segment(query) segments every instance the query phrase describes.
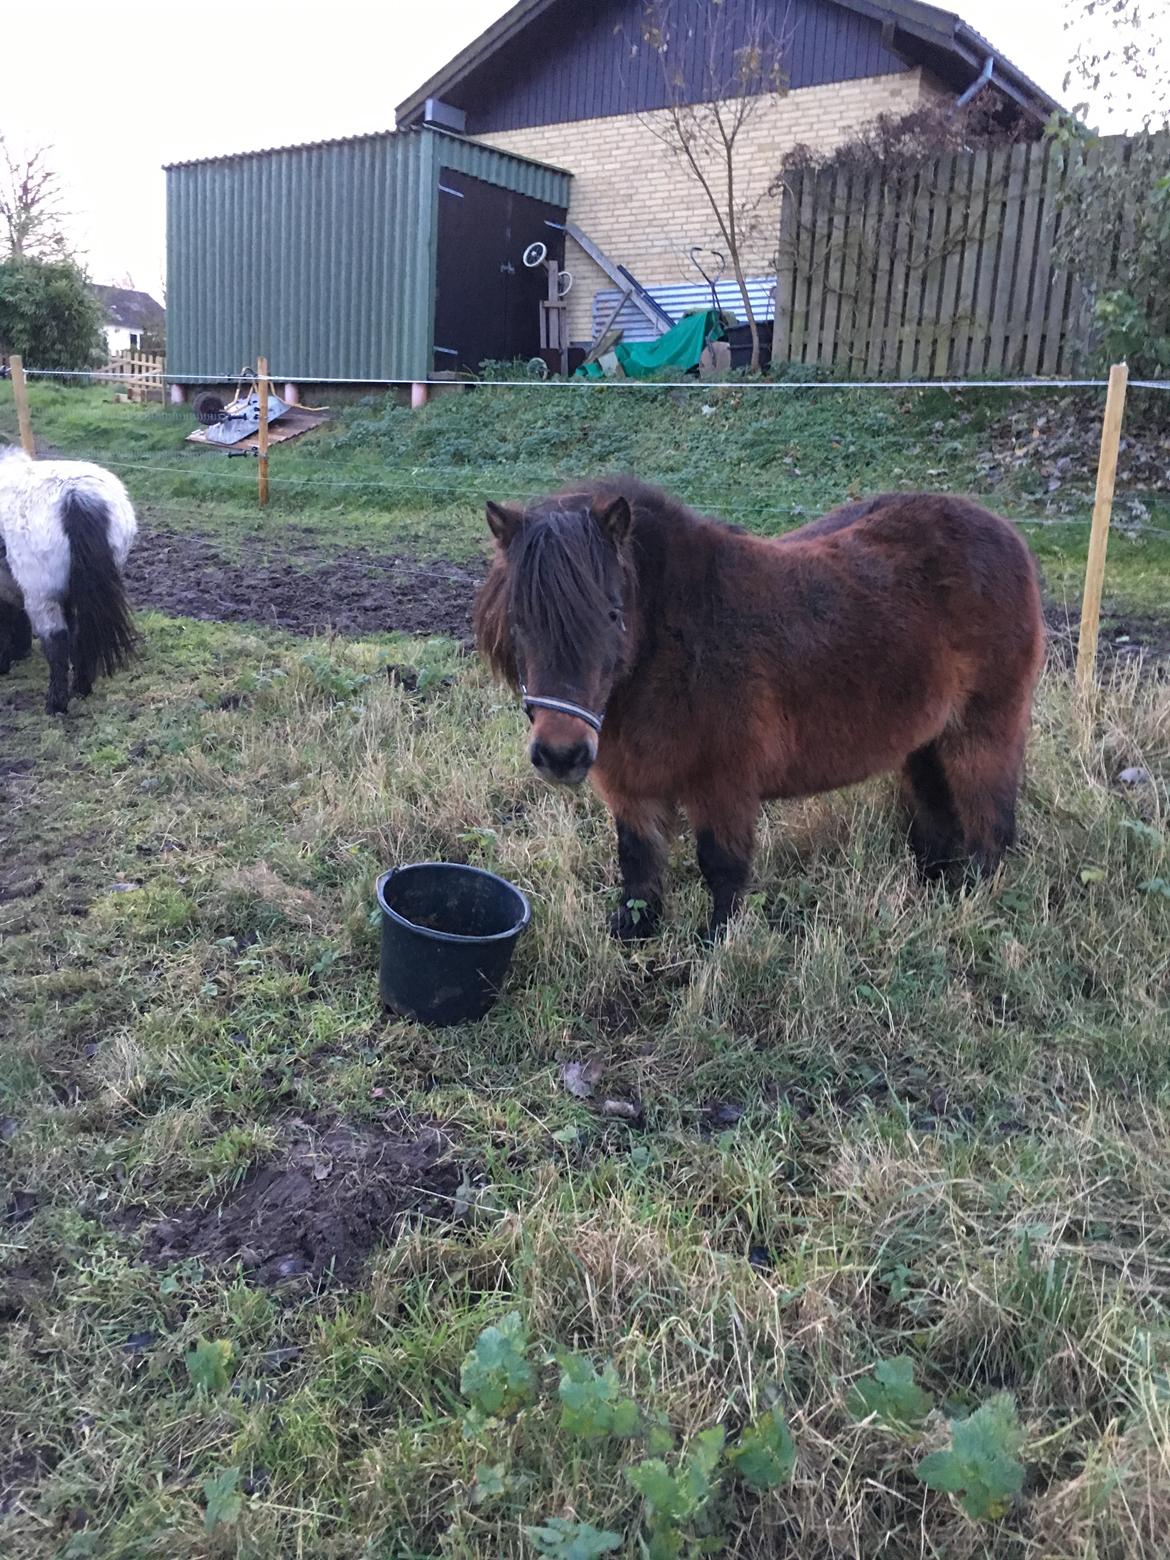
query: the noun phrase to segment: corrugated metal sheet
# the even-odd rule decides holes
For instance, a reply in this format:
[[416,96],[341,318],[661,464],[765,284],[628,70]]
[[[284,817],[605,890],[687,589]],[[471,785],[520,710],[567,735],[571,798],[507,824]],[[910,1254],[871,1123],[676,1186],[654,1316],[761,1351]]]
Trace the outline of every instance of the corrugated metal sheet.
[[[598,0],[591,5],[559,4],[540,15],[444,96],[468,113],[468,133],[477,134],[658,109],[671,101],[662,59],[643,39],[643,6],[630,0]],[[709,95],[712,77],[723,88],[737,80],[734,55],[751,37],[752,18],[763,15],[784,62],[788,86],[793,89],[903,71],[907,60],[882,42],[880,21],[826,0],[776,0],[761,7],[758,0],[726,0],[718,7],[680,2],[674,14],[692,19],[691,26],[677,25],[671,52],[671,70],[679,72],[686,101],[698,101]],[[711,18],[717,18],[719,57],[709,70]]]
[[427,133],[438,137],[440,164],[485,181],[499,185],[547,204],[567,209],[570,201],[571,174],[534,161],[503,153],[459,137],[431,130]]
[[266,354],[273,376],[292,379],[413,380],[429,376],[432,346],[438,171],[442,164],[563,207],[569,203],[567,174],[426,128],[172,166],[167,172],[168,368],[179,377],[220,376]]
[[[676,322],[687,312],[707,307],[710,303],[710,288],[704,283],[687,283],[645,288],[651,297],[667,311]],[[613,326],[622,329],[624,340],[632,342],[653,340],[658,334],[650,320],[632,303],[625,303]],[[757,321],[772,320],[776,277],[748,278],[748,289]],[[595,292],[592,311],[594,340],[610,316],[620,295],[617,288]],[[717,284],[716,291],[720,307],[728,313],[743,319],[743,301],[736,282],[724,280]]]

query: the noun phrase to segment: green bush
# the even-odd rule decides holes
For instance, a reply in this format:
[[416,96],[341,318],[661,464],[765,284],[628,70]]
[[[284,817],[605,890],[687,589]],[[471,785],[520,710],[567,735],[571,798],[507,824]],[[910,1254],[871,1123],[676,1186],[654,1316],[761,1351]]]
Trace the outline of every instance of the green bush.
[[91,366],[100,356],[102,339],[100,307],[80,270],[69,260],[50,262],[12,258],[0,264],[0,346],[7,352],[21,354],[27,367],[75,370]]

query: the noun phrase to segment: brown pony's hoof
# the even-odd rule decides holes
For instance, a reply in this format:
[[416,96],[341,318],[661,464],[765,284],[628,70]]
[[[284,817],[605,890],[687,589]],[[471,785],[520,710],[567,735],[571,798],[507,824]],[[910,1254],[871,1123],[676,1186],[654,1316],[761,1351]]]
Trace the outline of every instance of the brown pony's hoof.
[[620,942],[630,942],[646,940],[657,934],[659,919],[659,913],[649,907],[622,905],[613,914],[610,919],[610,935]]

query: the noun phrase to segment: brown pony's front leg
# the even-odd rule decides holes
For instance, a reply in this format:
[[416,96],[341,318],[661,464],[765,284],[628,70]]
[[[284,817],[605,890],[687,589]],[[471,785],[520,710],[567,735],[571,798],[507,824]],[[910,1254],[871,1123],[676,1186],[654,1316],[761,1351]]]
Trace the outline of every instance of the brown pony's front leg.
[[687,811],[696,839],[698,864],[712,896],[712,914],[707,934],[710,939],[716,937],[739,907],[750,872],[759,802],[755,797],[737,797],[733,799],[708,799],[688,804]]
[[623,941],[639,940],[654,935],[661,917],[663,897],[663,876],[667,853],[671,809],[664,804],[625,802],[617,806],[611,801],[616,824],[619,868],[622,886],[622,901],[610,921],[611,935]]

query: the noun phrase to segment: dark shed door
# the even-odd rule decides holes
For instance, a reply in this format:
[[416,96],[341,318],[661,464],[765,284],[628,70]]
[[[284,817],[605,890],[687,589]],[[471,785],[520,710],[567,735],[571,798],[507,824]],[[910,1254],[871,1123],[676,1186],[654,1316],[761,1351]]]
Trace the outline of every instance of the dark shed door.
[[545,243],[550,257],[563,263],[565,211],[445,167],[440,172],[434,336],[434,369],[477,371],[484,359],[527,359],[539,352],[541,300],[547,297],[547,273],[544,267],[526,268],[521,261],[525,248],[537,241]]

